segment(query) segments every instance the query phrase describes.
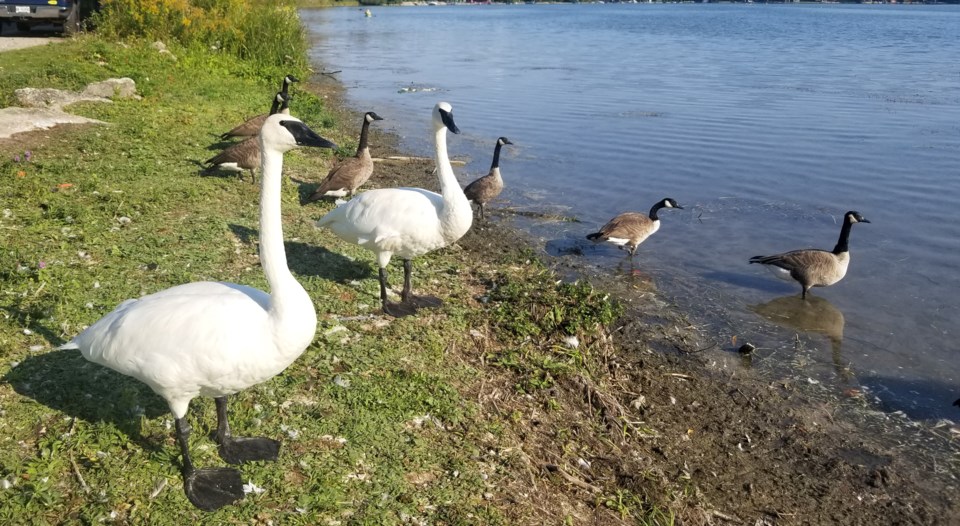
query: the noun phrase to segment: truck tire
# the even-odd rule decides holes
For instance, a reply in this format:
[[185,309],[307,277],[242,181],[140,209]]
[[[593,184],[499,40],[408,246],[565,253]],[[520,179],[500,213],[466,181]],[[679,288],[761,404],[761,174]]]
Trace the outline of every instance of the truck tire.
[[73,35],[79,33],[80,27],[79,4],[75,3],[64,23],[64,35]]

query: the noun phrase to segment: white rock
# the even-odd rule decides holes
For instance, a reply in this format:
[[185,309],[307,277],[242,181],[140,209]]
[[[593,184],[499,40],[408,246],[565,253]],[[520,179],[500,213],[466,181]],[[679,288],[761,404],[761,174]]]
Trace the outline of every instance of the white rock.
[[102,81],[88,84],[81,94],[83,96],[98,97],[114,99],[137,99],[141,98],[136,94],[136,85],[134,80],[130,78],[125,77],[121,78],[112,78]]

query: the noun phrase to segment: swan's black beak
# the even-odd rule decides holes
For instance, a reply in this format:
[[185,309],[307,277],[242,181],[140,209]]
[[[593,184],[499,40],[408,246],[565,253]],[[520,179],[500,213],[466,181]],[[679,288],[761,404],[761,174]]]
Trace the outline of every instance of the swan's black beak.
[[337,148],[336,144],[320,136],[303,123],[298,121],[290,120],[284,120],[279,123],[283,126],[292,134],[298,146],[309,146],[325,148]]
[[459,134],[460,131],[453,119],[452,113],[442,109],[439,110],[441,117],[442,121],[447,128],[454,134]]

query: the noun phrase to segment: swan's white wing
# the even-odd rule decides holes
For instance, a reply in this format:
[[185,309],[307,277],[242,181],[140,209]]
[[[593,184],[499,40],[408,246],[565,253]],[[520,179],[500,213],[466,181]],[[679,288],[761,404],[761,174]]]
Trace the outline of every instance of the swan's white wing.
[[423,236],[435,236],[439,229],[439,210],[442,205],[442,198],[439,194],[416,188],[392,188],[367,191],[331,211],[317,222],[317,226],[327,227],[339,237],[344,240],[375,251],[397,251],[404,240],[417,238]]
[[272,349],[266,309],[270,298],[264,291],[230,283],[198,282],[173,287],[139,299],[126,301],[74,338],[72,342],[87,359],[141,380],[163,396],[173,386],[191,391],[207,386],[222,384],[228,392],[238,382],[238,389],[245,387],[249,378],[243,371],[259,352],[266,354]]

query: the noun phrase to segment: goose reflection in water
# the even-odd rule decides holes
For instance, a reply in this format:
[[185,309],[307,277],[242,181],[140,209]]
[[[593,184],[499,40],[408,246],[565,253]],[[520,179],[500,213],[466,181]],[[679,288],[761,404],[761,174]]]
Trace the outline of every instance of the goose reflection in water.
[[808,295],[805,300],[797,295],[791,295],[778,298],[768,302],[748,307],[754,312],[784,328],[806,333],[822,334],[830,340],[834,368],[839,377],[848,382],[852,376],[849,366],[842,358],[841,351],[845,322],[843,313],[823,297]]

